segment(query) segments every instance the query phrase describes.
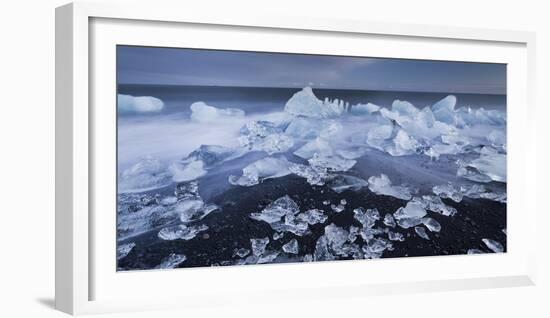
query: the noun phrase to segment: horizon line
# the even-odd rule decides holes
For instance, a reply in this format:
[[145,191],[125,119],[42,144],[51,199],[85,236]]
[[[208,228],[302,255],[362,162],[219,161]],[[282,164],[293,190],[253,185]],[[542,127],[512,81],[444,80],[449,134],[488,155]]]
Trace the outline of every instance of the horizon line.
[[297,86],[253,86],[231,85],[204,85],[182,84],[165,84],[143,83],[117,83],[117,85],[126,85],[159,86],[178,86],[201,87],[215,87],[220,88],[224,87],[229,88],[264,88],[287,89],[302,89],[306,87],[310,87],[314,90],[340,90],[363,91],[373,91],[396,92],[421,93],[438,93],[455,94],[498,95],[507,95],[507,92],[479,92],[459,91],[461,90],[454,91],[432,90],[421,90],[399,89],[394,89],[388,88],[384,89],[352,88],[325,87],[321,87],[313,85]]

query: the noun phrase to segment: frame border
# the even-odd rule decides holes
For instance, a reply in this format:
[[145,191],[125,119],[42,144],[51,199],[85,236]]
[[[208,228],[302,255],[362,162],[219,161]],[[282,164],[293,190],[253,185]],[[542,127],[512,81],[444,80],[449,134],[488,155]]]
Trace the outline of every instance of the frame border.
[[[56,8],[55,33],[56,38],[55,47],[55,93],[56,99],[55,124],[55,193],[55,251],[55,308],[66,313],[75,314],[121,311],[146,308],[150,309],[165,308],[160,304],[147,304],[130,307],[126,304],[108,304],[89,300],[89,281],[90,265],[89,252],[92,243],[89,239],[90,218],[88,213],[90,205],[89,198],[90,167],[89,160],[89,64],[89,24],[91,18],[104,18],[194,23],[224,26],[244,26],[248,27],[337,32],[360,34],[391,35],[437,39],[449,39],[516,43],[526,45],[527,53],[527,85],[529,134],[536,137],[535,72],[535,48],[536,34],[532,32],[394,23],[331,19],[318,19],[282,16],[249,15],[231,16],[197,10],[174,10],[170,6],[152,10],[146,5],[137,3],[128,6],[115,2],[105,4],[78,2]],[[536,277],[535,250],[531,248],[527,275],[473,279],[465,280],[425,281],[412,284],[386,284],[369,286],[355,291],[363,295],[387,294],[398,287],[406,293],[451,290],[458,290],[533,285]],[[536,176],[528,176],[529,184],[536,184]],[[535,154],[534,139],[528,149]],[[314,298],[320,295],[322,291],[312,292]],[[342,294],[349,296],[349,291]],[[251,299],[259,300],[258,296]],[[165,304],[171,307],[175,304]]]

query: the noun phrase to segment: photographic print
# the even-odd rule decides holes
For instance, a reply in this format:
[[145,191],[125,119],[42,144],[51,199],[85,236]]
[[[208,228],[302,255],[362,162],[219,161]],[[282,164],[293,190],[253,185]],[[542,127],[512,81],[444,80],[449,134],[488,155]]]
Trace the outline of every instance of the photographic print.
[[383,258],[472,254],[506,252],[507,175],[506,112],[506,64],[264,52],[133,46],[118,45],[117,52],[117,271],[326,261],[363,260]]

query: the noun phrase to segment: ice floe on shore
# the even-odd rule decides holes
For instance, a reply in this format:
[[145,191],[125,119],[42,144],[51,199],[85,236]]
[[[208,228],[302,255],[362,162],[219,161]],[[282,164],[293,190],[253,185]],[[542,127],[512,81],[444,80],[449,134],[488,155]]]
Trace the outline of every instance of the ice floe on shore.
[[[222,208],[210,202],[208,194],[199,195],[199,187],[218,187],[223,190],[253,187],[276,178],[297,176],[297,184],[306,185],[324,195],[322,205],[311,202],[299,206],[297,202],[305,201],[295,193],[273,195],[251,210],[244,211],[246,222],[263,222],[261,234],[251,232],[250,244],[241,242],[230,247],[226,264],[260,264],[288,260],[314,261],[377,258],[408,240],[437,240],[448,225],[442,218],[458,216],[457,208],[474,200],[488,200],[506,204],[506,114],[502,111],[457,107],[457,97],[449,95],[431,106],[419,108],[407,101],[396,100],[388,108],[369,103],[352,105],[339,100],[318,99],[311,88],[307,87],[293,95],[284,107],[285,115],[264,120],[248,116],[240,109],[224,109],[198,102],[191,105],[190,119],[194,125],[220,123],[227,121],[237,122],[240,129],[228,137],[236,141],[232,146],[202,145],[175,161],[167,162],[147,157],[124,169],[118,174],[118,240],[124,242],[147,231],[168,244],[194,244],[201,236],[216,233],[208,215]],[[349,191],[356,191],[368,198],[384,196],[393,208],[381,205],[374,208],[368,203],[360,206]],[[171,253],[162,259],[157,268],[175,268],[187,260],[186,255]],[[501,252],[506,248],[495,240],[484,238],[478,247],[486,251]],[[122,260],[132,251],[136,243],[118,245],[117,259]],[[344,225],[340,221],[348,219],[353,223]],[[476,253],[482,250],[470,249],[467,253]]]

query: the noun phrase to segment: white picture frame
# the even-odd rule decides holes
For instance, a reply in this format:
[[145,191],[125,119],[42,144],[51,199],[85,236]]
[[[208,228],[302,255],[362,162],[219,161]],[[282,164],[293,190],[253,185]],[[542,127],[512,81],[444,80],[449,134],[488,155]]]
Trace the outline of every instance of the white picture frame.
[[[194,10],[183,4],[169,7],[154,7],[138,4],[127,7],[117,6],[116,2],[105,4],[79,2],[56,8],[56,308],[69,314],[82,314],[180,307],[178,308],[227,304],[238,305],[247,302],[274,302],[424,291],[438,291],[531,285],[535,280],[535,249],[529,242],[535,238],[534,222],[525,221],[536,217],[534,193],[526,190],[536,185],[535,146],[535,107],[534,103],[535,35],[529,32],[491,30],[359,21],[303,19],[281,16],[233,15],[229,16]],[[96,129],[99,121],[104,128],[114,124],[112,115],[116,108],[99,111],[92,106],[112,98],[114,103],[114,89],[103,89],[101,81],[112,83],[112,53],[107,52],[117,43],[124,44],[179,46],[183,44],[174,40],[174,34],[187,34],[190,42],[198,40],[202,28],[208,28],[210,36],[227,29],[234,30],[235,39],[250,32],[267,39],[256,39],[253,44],[220,42],[212,46],[244,48],[248,45],[274,51],[278,49],[277,42],[268,41],[269,36],[290,36],[298,44],[300,35],[339,41],[344,45],[340,50],[351,49],[351,44],[359,39],[389,41],[383,45],[373,45],[378,56],[400,57],[395,47],[407,43],[411,49],[406,57],[509,63],[509,119],[508,130],[510,147],[509,176],[508,231],[510,235],[508,252],[500,255],[462,256],[382,260],[376,261],[322,262],[328,264],[268,265],[222,268],[186,269],[177,271],[117,273],[115,267],[103,266],[115,259],[113,216],[99,216],[92,213],[99,206],[111,203],[94,200],[99,191],[112,191],[109,181],[113,174],[111,147],[103,147],[100,139],[112,146],[114,133],[107,129],[102,134]],[[154,286],[176,280],[195,288],[193,293],[158,292]],[[341,275],[316,285],[315,275],[337,270]],[[134,281],[145,290],[155,290],[137,301],[139,288]],[[410,278],[402,268],[417,269],[417,276]],[[101,228],[107,239],[99,238],[93,234]],[[438,52],[426,53],[425,47],[440,47]],[[372,275],[352,276],[367,268]],[[322,45],[310,48],[313,53],[325,50]],[[258,280],[269,283],[259,287]],[[154,35],[147,32],[148,28],[154,28]],[[351,54],[362,54],[357,48]],[[515,217],[520,210],[523,217]]]

